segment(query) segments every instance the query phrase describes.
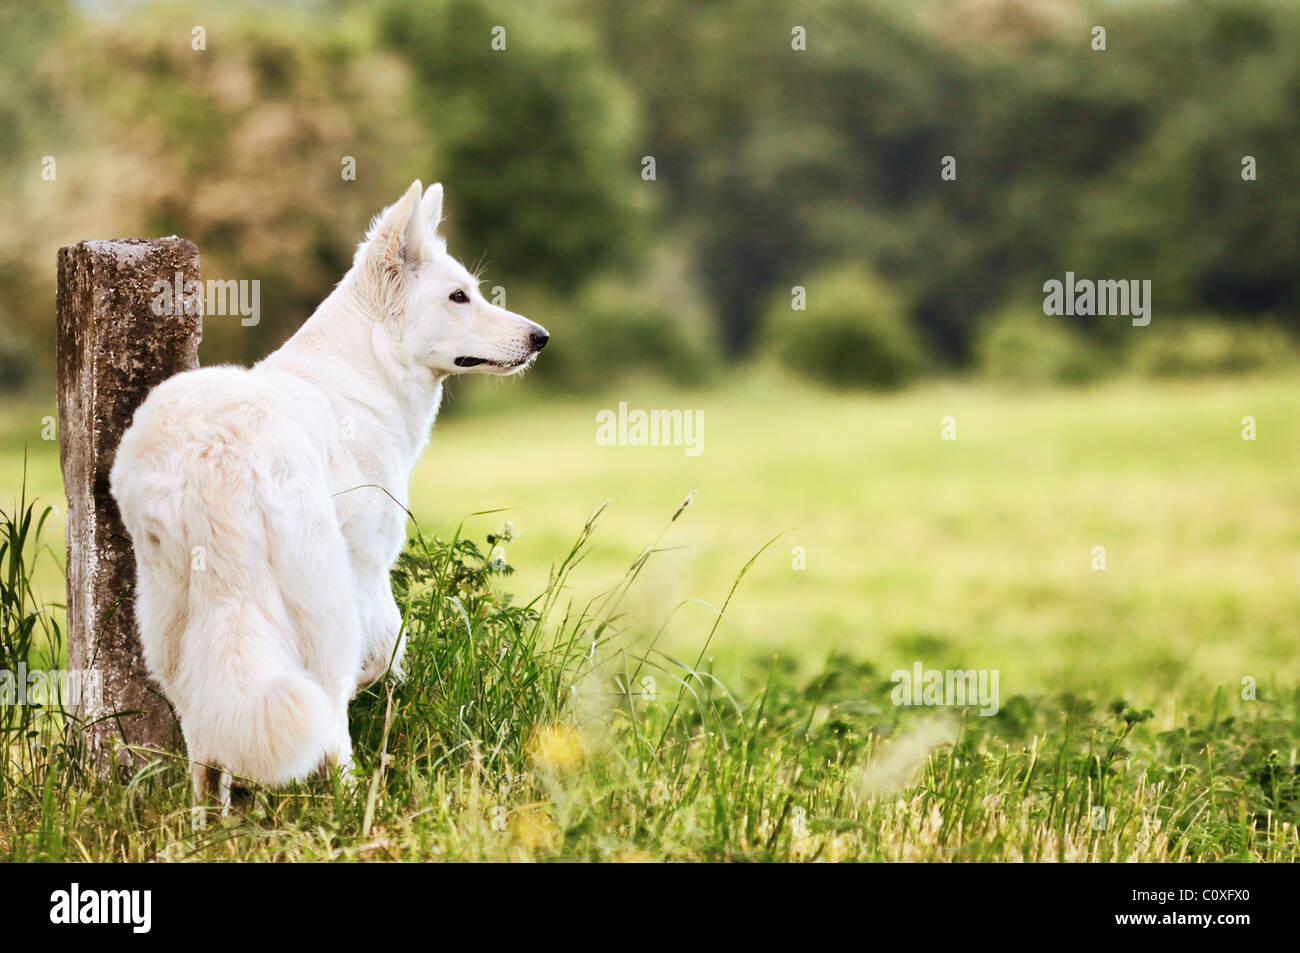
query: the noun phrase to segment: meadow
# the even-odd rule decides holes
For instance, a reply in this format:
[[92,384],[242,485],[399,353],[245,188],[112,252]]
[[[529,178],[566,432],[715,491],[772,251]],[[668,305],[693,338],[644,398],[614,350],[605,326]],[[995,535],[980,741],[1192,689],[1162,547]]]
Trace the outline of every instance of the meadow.
[[[1296,765],[1300,619],[1300,394],[1289,379],[1263,376],[1183,383],[1119,380],[1087,389],[1018,391],[964,382],[931,383],[883,397],[823,390],[754,369],[713,390],[682,390],[651,382],[595,397],[531,395],[527,380],[463,386],[453,393],[411,487],[412,546],[395,576],[411,634],[407,681],[366,691],[353,706],[358,778],[310,781],[287,793],[257,792],[248,810],[201,833],[190,830],[186,766],[173,756],[150,760],[122,783],[93,779],[45,718],[12,721],[0,802],[0,852],[12,859],[341,859],[1298,860],[1300,789]],[[0,414],[0,460],[6,513],[26,471],[27,495],[62,507],[56,445],[40,436],[45,407],[27,401]],[[923,667],[998,672],[999,713],[893,705],[891,673]],[[703,449],[598,445],[595,415],[623,400],[635,407],[702,411]],[[37,602],[61,602],[62,523],[56,516],[20,568],[35,584],[6,619],[31,617]]]

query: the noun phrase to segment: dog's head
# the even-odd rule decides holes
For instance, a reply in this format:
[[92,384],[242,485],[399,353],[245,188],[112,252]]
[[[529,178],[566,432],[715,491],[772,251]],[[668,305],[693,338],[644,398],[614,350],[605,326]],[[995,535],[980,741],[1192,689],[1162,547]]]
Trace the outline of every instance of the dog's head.
[[550,338],[545,327],[485,300],[473,275],[446,251],[445,241],[436,231],[442,216],[442,184],[434,184],[421,196],[421,184],[417,179],[401,198],[377,217],[357,254],[358,293],[363,308],[385,327],[404,359],[441,374],[476,373],[509,374],[525,369]]

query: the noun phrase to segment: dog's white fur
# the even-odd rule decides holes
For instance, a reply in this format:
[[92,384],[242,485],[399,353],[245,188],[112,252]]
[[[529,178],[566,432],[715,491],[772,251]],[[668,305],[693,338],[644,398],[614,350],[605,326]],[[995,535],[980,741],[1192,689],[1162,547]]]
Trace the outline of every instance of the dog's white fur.
[[135,606],[147,667],[178,711],[194,771],[196,799],[205,796],[204,772],[223,771],[273,785],[303,777],[319,767],[351,763],[347,706],[356,689],[392,670],[398,675],[405,642],[388,574],[404,542],[409,476],[427,441],[447,375],[465,372],[513,373],[527,365],[547,339],[543,327],[484,300],[471,273],[450,256],[435,229],[441,217],[442,187],[435,183],[423,196],[417,180],[399,201],[377,217],[345,277],[289,342],[252,368],[220,366],[181,373],[158,386],[140,406],[116,453],[110,486],[135,547],[138,578]]

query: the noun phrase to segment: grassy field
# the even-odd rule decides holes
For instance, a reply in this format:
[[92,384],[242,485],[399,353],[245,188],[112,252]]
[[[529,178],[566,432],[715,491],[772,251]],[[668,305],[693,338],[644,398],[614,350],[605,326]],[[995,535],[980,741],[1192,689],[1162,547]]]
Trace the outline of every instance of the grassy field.
[[[891,397],[832,394],[755,372],[715,391],[673,392],[651,384],[603,397],[504,405],[529,382],[479,387],[439,425],[413,482],[411,507],[423,537],[400,580],[409,608],[411,680],[358,698],[353,715],[360,780],[312,783],[286,794],[259,793],[250,812],[199,835],[190,832],[183,765],[164,759],[121,786],[82,777],[74,752],[12,745],[4,782],[0,849],[15,859],[455,858],[472,859],[1300,859],[1297,709],[1300,705],[1300,392],[1291,381],[1263,378],[1189,384],[1115,383],[1086,391],[1014,393],[961,384],[932,385]],[[902,708],[890,703],[891,673],[914,666],[998,672],[1000,713]],[[23,402],[0,416],[0,500],[16,495],[27,445],[29,494],[61,505],[55,444],[40,439],[46,407]],[[598,445],[595,414],[623,399],[632,407],[703,411],[703,450]],[[458,528],[488,556],[486,537],[509,519],[516,537],[501,544],[514,573],[497,572],[466,548],[447,547]],[[547,584],[595,509],[607,501],[571,574]],[[59,567],[48,553],[34,578],[45,599],[61,598]],[[1245,416],[1254,418],[1258,439],[1241,439]],[[723,613],[737,575],[760,550]],[[956,440],[942,439],[945,417],[954,418]]]

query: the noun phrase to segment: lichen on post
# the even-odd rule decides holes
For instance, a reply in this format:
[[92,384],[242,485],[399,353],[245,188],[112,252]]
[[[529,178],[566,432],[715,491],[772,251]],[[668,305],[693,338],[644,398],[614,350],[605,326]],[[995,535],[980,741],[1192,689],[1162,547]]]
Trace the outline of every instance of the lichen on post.
[[[57,289],[57,354],[61,465],[67,499],[67,620],[68,666],[72,672],[91,673],[99,690],[74,701],[73,714],[101,771],[113,764],[130,765],[135,759],[131,747],[178,751],[180,738],[175,716],[145,669],[133,608],[134,554],[109,488],[109,476],[118,444],[136,409],[155,385],[177,373],[197,367],[202,318],[200,292],[184,293],[187,283],[200,281],[198,248],[187,240],[172,238],[82,242],[59,249]],[[159,294],[160,285],[183,290],[179,296]]]

